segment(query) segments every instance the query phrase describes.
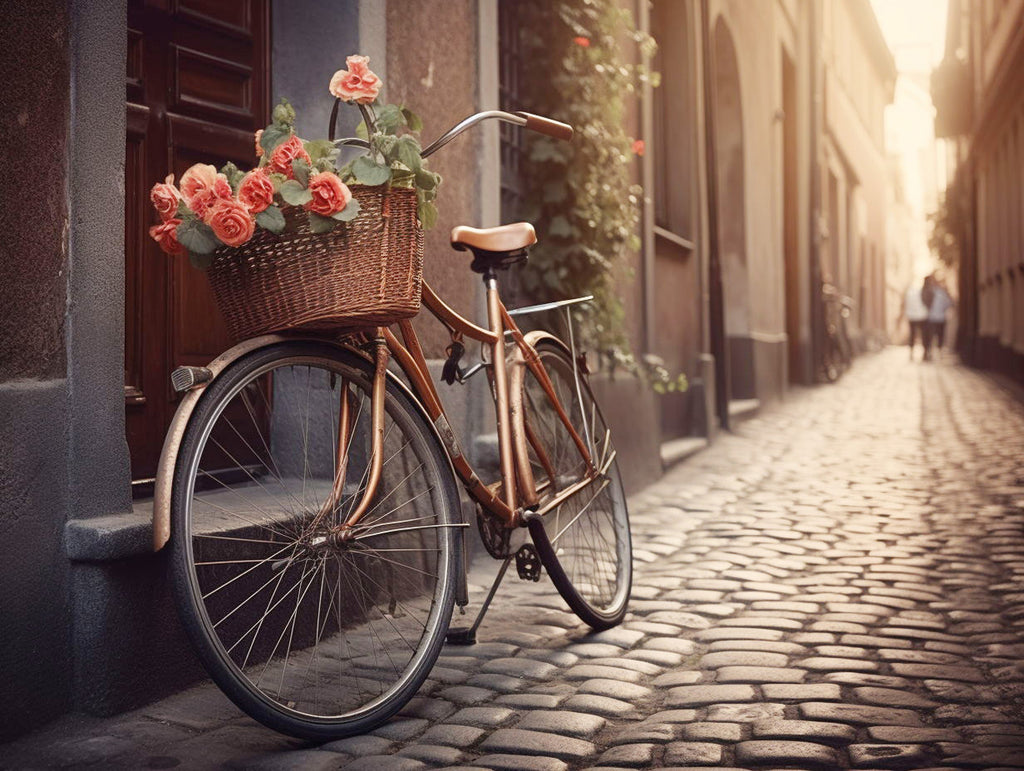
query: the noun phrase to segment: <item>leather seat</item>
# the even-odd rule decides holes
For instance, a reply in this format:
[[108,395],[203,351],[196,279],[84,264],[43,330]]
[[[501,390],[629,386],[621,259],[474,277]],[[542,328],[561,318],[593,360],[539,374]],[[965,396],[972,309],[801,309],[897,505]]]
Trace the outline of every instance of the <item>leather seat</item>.
[[479,229],[467,226],[456,226],[451,233],[451,241],[454,249],[495,253],[516,252],[523,250],[537,242],[536,233],[531,223],[520,222],[491,228]]
[[487,276],[492,275],[495,270],[504,269],[527,260],[527,248],[537,242],[535,231],[531,223],[521,222],[492,228],[480,229],[464,226],[457,226],[452,230],[451,241],[454,249],[463,251],[468,250],[475,256],[470,266],[473,271]]

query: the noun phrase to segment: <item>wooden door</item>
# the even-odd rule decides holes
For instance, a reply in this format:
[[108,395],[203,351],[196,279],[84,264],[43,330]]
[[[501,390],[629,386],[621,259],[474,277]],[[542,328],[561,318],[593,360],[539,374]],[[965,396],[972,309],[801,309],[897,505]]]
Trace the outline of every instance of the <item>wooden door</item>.
[[125,313],[125,390],[127,437],[131,454],[133,488],[144,492],[155,473],[162,442],[177,401],[168,376],[180,364],[203,365],[231,344],[204,277],[181,258],[167,258],[148,236],[148,227],[158,221],[147,196],[151,186],[173,172],[177,181],[190,165],[201,161],[219,166],[230,159],[243,169],[255,165],[253,132],[269,121],[269,0],[128,0],[127,115],[125,186]]

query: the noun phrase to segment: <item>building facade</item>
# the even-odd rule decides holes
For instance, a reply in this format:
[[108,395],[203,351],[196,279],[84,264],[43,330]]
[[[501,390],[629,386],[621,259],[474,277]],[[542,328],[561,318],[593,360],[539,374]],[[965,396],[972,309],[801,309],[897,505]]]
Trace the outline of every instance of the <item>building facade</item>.
[[[151,550],[152,472],[176,399],[167,377],[176,364],[204,364],[228,344],[204,281],[186,264],[167,260],[147,238],[149,185],[194,163],[230,159],[251,166],[252,130],[266,125],[270,106],[286,96],[298,110],[300,135],[325,136],[331,103],[324,86],[347,54],[361,51],[386,83],[388,101],[405,102],[422,115],[427,140],[474,111],[496,108],[513,86],[500,27],[514,20],[500,0],[402,0],[350,2],[245,0],[239,3],[48,0],[0,20],[8,45],[1,57],[9,137],[2,151],[9,169],[33,157],[35,184],[4,196],[1,217],[21,256],[0,262],[0,523],[5,591],[0,616],[10,633],[0,653],[0,671],[7,673],[0,736],[13,736],[69,710],[108,714],[159,697],[202,677],[171,608],[164,555]],[[625,121],[648,150],[637,157],[634,177],[645,188],[638,251],[624,253],[618,276],[632,348],[689,377],[689,391],[661,395],[636,378],[596,373],[594,387],[609,413],[628,487],[636,489],[660,475],[662,464],[760,404],[783,398],[790,383],[814,383],[821,359],[823,273],[856,300],[862,337],[883,328],[884,179],[875,121],[891,90],[889,69],[867,0],[780,0],[755,4],[734,0],[623,2],[658,43],[661,84],[633,100]],[[454,224],[498,225],[502,194],[515,191],[502,160],[510,151],[495,125],[462,137],[430,160],[445,178],[438,226],[427,234],[425,276],[459,311],[472,318],[482,309],[480,283],[446,241]],[[441,391],[467,438],[490,434],[485,383]],[[439,369],[448,339],[427,321],[419,327],[432,367]],[[518,88],[521,109],[530,110],[530,88]],[[835,33],[846,24],[855,32],[853,45]],[[343,116],[340,134],[354,128],[355,116]],[[490,448],[483,440],[473,450],[482,459]]]
[[959,248],[959,330],[957,344],[963,359],[975,365],[996,369],[1024,383],[1024,204],[1024,104],[1019,97],[1024,90],[1024,3],[1019,0],[986,0],[977,3],[950,0],[945,57],[933,75],[932,90],[937,109],[936,135],[946,139],[953,174],[945,196],[948,228],[956,237]]

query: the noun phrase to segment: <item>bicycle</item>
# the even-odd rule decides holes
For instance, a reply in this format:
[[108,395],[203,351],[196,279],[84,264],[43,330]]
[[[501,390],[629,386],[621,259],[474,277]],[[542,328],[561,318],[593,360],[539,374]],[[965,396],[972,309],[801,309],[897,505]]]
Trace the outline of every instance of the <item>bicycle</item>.
[[833,284],[825,283],[822,288],[822,292],[826,323],[825,327],[826,335],[823,362],[823,373],[826,380],[831,383],[836,382],[842,374],[852,366],[853,352],[847,328],[847,319],[851,316],[853,302],[851,298],[841,294]]
[[[516,315],[571,306],[584,298],[508,311],[498,295],[497,272],[525,259],[537,236],[527,222],[487,229],[455,228],[452,246],[472,253],[471,269],[482,276],[486,289],[488,327],[478,326],[451,309],[424,281],[422,303],[448,330],[453,342],[444,380],[462,382],[483,370],[490,381],[499,438],[500,480],[486,485],[471,467],[450,425],[410,320],[347,337],[270,335],[241,343],[206,367],[178,367],[171,379],[184,398],[166,441],[156,485],[154,538],[170,540],[174,595],[184,627],[211,678],[246,713],[278,731],[319,741],[368,731],[398,712],[426,680],[447,636],[454,606],[468,603],[463,550],[465,531],[456,479],[478,507],[477,522],[487,551],[503,564],[472,628],[452,631],[452,642],[469,643],[512,559],[521,577],[538,580],[542,564],[571,610],[596,630],[619,624],[626,611],[633,576],[628,515],[611,436],[589,387],[584,357],[577,355],[571,332],[568,345],[546,331],[521,332]],[[531,114],[486,111],[460,122],[422,152],[429,155],[481,120],[496,119],[567,140],[572,127]],[[463,340],[476,340],[489,355],[467,370],[458,366]],[[533,542],[513,551],[512,534],[526,528]]]

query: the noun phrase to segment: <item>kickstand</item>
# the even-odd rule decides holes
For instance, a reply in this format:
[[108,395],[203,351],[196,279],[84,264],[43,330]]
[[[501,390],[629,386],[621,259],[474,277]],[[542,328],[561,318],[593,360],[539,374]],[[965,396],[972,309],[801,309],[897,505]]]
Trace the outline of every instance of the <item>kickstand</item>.
[[504,560],[475,620],[470,627],[458,627],[449,629],[446,638],[446,642],[451,645],[471,645],[476,644],[476,632],[501,582],[514,555],[510,556]]

